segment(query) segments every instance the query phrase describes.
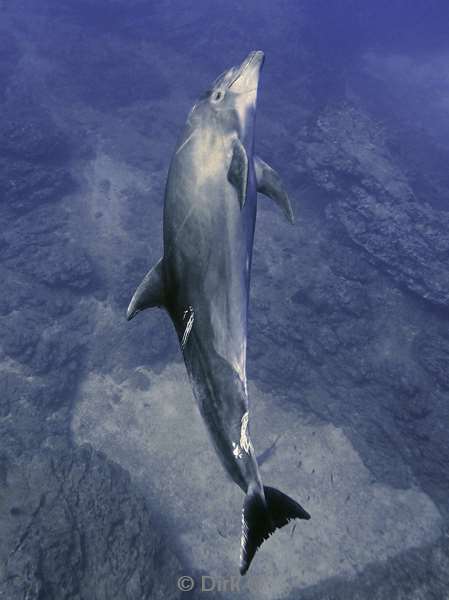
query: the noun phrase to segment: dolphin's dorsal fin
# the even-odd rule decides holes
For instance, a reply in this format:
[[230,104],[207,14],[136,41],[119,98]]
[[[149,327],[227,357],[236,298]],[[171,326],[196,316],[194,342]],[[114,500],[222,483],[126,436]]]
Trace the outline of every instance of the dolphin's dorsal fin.
[[257,185],[257,191],[262,194],[272,199],[282,210],[285,216],[290,223],[294,223],[294,217],[292,208],[287,194],[281,181],[279,174],[260,158],[256,156],[254,160]]
[[162,272],[163,266],[163,257],[157,263],[145,276],[140,284],[137,288],[132,298],[127,310],[127,320],[131,320],[137,313],[147,308],[160,307],[165,304]]
[[238,138],[233,142],[233,152],[227,176],[230,183],[234,186],[237,191],[241,209],[244,206],[246,198],[248,174],[248,159],[245,148]]

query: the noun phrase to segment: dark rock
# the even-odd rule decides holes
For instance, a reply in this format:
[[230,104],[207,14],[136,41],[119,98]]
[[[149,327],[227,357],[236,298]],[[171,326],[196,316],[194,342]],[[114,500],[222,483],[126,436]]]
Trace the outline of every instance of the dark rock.
[[350,106],[344,106],[340,109],[324,111],[310,127],[300,145],[303,155],[298,169],[312,179],[315,185],[327,192],[333,192],[335,200],[326,207],[327,218],[339,224],[341,232],[345,232],[351,241],[365,251],[368,259],[393,277],[395,281],[427,300],[445,306],[449,306],[449,217],[446,212],[439,211],[417,201],[407,179],[393,159],[388,148],[388,139],[382,127],[360,111]]
[[39,340],[40,334],[34,313],[29,310],[14,311],[10,316],[3,317],[2,322],[2,340],[3,352],[7,355],[23,363],[28,363],[32,358]]
[[2,282],[2,288],[3,292],[0,298],[0,316],[6,316],[15,311],[22,312],[31,309],[53,318],[65,316],[72,310],[75,302],[69,291],[59,289],[57,294],[51,293],[45,285],[39,285],[35,280],[32,282],[27,278],[18,278],[15,270],[0,267],[0,278]]
[[85,251],[69,238],[69,234],[65,230],[67,218],[48,207],[41,207],[31,213],[13,221],[10,228],[5,232],[0,240],[3,246],[2,252],[4,263],[8,268],[29,276],[33,283],[43,283],[56,288],[66,287],[82,291],[93,283],[93,268],[90,259]]
[[67,137],[62,131],[58,130],[47,113],[42,112],[37,105],[34,109],[21,112],[15,107],[9,107],[0,124],[0,136],[2,140],[2,145],[0,151],[0,157],[15,161],[26,161],[30,163],[44,165],[54,165],[65,163],[70,157],[70,145]]
[[429,372],[442,387],[447,390],[449,387],[449,339],[440,335],[430,335],[423,334],[416,338],[414,345],[414,353],[418,362],[420,362],[424,369]]
[[0,518],[0,561],[3,567],[0,579],[0,589],[5,598],[56,599],[96,598],[107,600],[114,598],[134,600],[138,598],[177,598],[180,594],[176,585],[177,575],[183,572],[176,557],[171,553],[156,527],[156,517],[149,512],[142,498],[134,490],[126,472],[89,447],[84,446],[75,450],[66,449],[58,452],[43,449],[40,453],[24,454],[19,458],[3,455],[0,464],[0,474],[3,479]]
[[15,37],[8,31],[2,28],[0,38],[0,101],[3,101],[5,97],[9,82],[15,71],[21,54]]
[[307,303],[313,306],[316,312],[329,314],[334,312],[343,313],[347,312],[356,316],[360,316],[369,310],[369,298],[363,285],[358,282],[349,281],[343,278],[333,277],[329,273],[329,276],[325,282],[308,287],[292,296],[292,301],[298,303]]
[[327,214],[329,218],[338,219],[353,242],[362,247],[376,264],[392,276],[398,282],[421,297],[434,303],[449,307],[449,264],[447,258],[449,254],[449,237],[448,233],[449,219],[447,214],[419,204],[415,201],[384,199],[369,194],[364,188],[353,187],[347,197],[328,207]]
[[0,201],[5,204],[17,214],[25,213],[44,204],[57,202],[74,189],[75,185],[73,178],[66,169],[59,167],[44,169],[43,167],[20,160],[13,162],[0,157]]

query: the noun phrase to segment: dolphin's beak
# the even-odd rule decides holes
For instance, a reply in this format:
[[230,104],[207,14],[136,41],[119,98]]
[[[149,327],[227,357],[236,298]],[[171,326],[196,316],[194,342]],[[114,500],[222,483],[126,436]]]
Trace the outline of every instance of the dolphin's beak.
[[228,86],[236,93],[244,93],[257,92],[258,83],[260,74],[265,58],[263,51],[252,51],[242,63],[233,82]]

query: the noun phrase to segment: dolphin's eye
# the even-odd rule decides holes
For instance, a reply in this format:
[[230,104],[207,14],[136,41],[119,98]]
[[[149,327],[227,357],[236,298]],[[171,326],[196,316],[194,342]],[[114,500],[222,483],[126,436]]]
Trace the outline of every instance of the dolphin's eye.
[[224,97],[224,95],[225,95],[223,90],[218,90],[214,92],[213,93],[211,98],[214,103],[217,103],[221,101]]

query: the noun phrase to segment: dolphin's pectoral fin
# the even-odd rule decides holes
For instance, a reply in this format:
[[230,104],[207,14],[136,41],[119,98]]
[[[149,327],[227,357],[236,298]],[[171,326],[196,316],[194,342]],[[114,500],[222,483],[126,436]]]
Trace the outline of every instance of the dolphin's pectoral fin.
[[127,320],[131,320],[137,313],[147,308],[158,307],[163,306],[165,302],[164,297],[164,289],[162,275],[162,265],[163,257],[158,262],[145,276],[140,284],[137,288],[132,298],[127,310]]
[[254,157],[254,161],[257,183],[257,191],[262,194],[272,199],[282,210],[287,219],[291,223],[295,222],[292,208],[287,194],[281,181],[279,174],[266,163],[258,157]]
[[296,501],[274,488],[264,486],[264,497],[257,491],[249,491],[245,499],[242,516],[242,531],[240,561],[240,574],[245,575],[256,552],[260,546],[275,530],[284,526],[293,518],[310,519],[310,515]]
[[228,181],[236,188],[241,208],[244,206],[246,197],[248,174],[248,159],[245,148],[239,139],[236,139],[233,144],[233,153],[228,172]]

